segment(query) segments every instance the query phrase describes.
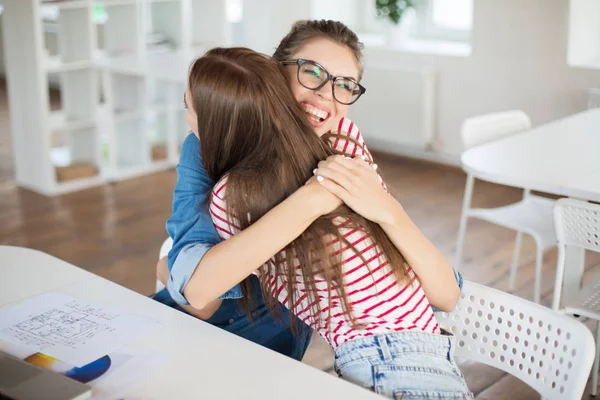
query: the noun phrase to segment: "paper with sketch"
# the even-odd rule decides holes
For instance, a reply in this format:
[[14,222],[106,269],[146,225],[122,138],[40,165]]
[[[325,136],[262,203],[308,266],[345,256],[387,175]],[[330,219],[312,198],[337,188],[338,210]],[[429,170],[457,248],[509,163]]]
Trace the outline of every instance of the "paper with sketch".
[[49,356],[15,344],[0,339],[0,349],[10,354],[34,365],[45,368],[91,386],[92,390],[92,400],[114,400],[123,399],[132,400],[136,399],[127,393],[135,386],[143,384],[168,360],[169,356],[158,351],[142,349],[126,346],[102,357],[82,367],[76,367]]
[[82,366],[131,342],[141,335],[146,334],[161,326],[158,322],[148,318],[139,316],[102,306],[96,306],[72,297],[56,293],[47,293],[24,301],[15,305],[0,308],[0,337],[13,343],[25,346],[76,366]]

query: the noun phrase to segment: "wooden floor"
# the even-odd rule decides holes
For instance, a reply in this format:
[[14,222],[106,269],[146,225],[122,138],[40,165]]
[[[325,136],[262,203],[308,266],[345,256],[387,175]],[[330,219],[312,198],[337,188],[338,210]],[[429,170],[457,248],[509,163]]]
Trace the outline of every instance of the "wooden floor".
[[[167,235],[164,226],[169,215],[176,174],[174,170],[53,198],[48,198],[15,186],[5,84],[0,80],[0,244],[30,247],[48,253],[145,295],[152,294],[155,281],[154,270],[160,245]],[[457,230],[465,180],[465,174],[458,169],[382,154],[376,154],[377,161],[396,196],[416,223],[451,261],[455,251]],[[507,290],[508,270],[513,248],[514,232],[474,220],[469,223],[466,242],[465,261],[462,270],[465,278],[503,290]],[[465,363],[461,365],[469,386],[479,399],[507,399],[514,400],[539,398],[528,386],[502,372],[484,366]],[[474,206],[500,206],[520,199],[521,190],[478,181],[475,189]],[[532,298],[534,255],[534,242],[526,238],[523,248],[516,295]],[[331,353],[327,345],[316,336],[303,362],[328,371],[331,367]],[[545,257],[542,286],[545,305],[550,304],[557,251],[549,251]],[[590,254],[586,259],[586,278],[600,271],[600,257]]]

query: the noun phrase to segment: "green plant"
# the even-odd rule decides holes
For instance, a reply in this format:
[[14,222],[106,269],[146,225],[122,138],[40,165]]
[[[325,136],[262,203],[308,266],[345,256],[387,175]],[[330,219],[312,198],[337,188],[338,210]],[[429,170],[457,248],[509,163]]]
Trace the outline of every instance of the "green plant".
[[404,13],[409,9],[415,7],[415,0],[375,0],[376,8],[378,16],[384,18],[389,18],[394,24],[398,24],[402,17]]

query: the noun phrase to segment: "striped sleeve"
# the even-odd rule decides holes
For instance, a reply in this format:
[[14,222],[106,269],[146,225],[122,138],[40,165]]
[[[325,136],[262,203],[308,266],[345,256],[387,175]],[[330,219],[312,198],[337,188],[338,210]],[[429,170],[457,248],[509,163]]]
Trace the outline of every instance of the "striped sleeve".
[[226,174],[213,188],[209,209],[213,222],[218,233],[223,240],[226,240],[241,231],[239,222],[235,217],[228,214],[227,209],[226,194],[226,189],[228,177]]

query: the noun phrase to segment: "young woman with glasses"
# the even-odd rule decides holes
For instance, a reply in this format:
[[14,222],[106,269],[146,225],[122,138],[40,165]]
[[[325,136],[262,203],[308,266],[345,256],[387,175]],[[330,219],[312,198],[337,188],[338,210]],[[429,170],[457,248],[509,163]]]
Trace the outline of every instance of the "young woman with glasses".
[[[460,293],[450,266],[414,225],[398,203],[386,191],[359,134],[350,127],[319,137],[312,132],[337,111],[328,104],[307,97],[296,103],[281,69],[291,65],[243,48],[216,49],[210,51],[192,64],[185,98],[189,126],[199,137],[203,165],[209,178],[215,182],[209,206],[212,221],[224,242],[216,246],[238,248],[238,254],[230,255],[218,250],[205,265],[200,265],[188,283],[195,290],[185,294],[192,305],[202,310],[233,285],[242,282],[247,296],[242,302],[251,310],[252,285],[245,278],[255,272],[269,312],[276,317],[281,303],[296,317],[319,333],[335,350],[335,368],[340,377],[391,398],[473,398],[453,358],[454,338],[443,334],[436,321],[430,302],[445,310],[453,309]],[[327,93],[320,82],[331,82],[328,95],[343,106],[361,91],[356,75],[333,76],[313,62],[297,58],[300,74],[292,74],[302,86]],[[317,194],[325,188],[349,203],[343,204],[334,198],[326,199],[326,207],[305,202],[315,190],[315,199],[331,193]],[[324,214],[307,222],[305,215],[314,213],[315,206]],[[364,197],[351,195],[355,184],[368,194]],[[241,238],[242,242],[252,241],[250,248],[235,243]]]
[[[191,133],[183,144],[178,168],[178,179],[174,194],[173,213],[167,223],[167,230],[175,242],[167,260],[161,260],[158,266],[158,276],[169,288],[155,294],[155,299],[176,308],[184,310],[215,325],[300,361],[309,343],[312,329],[286,312],[281,304],[281,318],[273,318],[268,311],[267,300],[262,296],[258,279],[252,275],[239,284],[221,291],[206,290],[203,272],[211,270],[223,272],[234,266],[239,267],[250,265],[255,269],[265,260],[272,256],[299,235],[318,218],[338,207],[342,196],[356,212],[375,222],[393,215],[391,196],[363,199],[353,190],[346,190],[353,198],[339,192],[340,197],[331,193],[344,187],[344,172],[349,168],[345,161],[331,158],[319,165],[320,174],[330,179],[301,188],[280,204],[288,210],[288,214],[267,213],[253,225],[251,230],[236,236],[235,240],[222,242],[211,221],[207,205],[214,182],[203,167],[199,140]],[[320,137],[329,132],[346,131],[357,140],[361,141],[360,132],[345,116],[350,105],[358,100],[366,90],[358,83],[362,76],[362,59],[361,46],[356,35],[341,23],[332,21],[306,21],[297,23],[281,42],[274,55],[281,64],[294,98],[301,107],[314,132]],[[430,303],[444,309],[451,308],[455,291],[424,285]],[[448,272],[447,264],[438,263],[440,267],[432,268],[427,273],[454,280],[451,268]],[[369,180],[355,179],[355,188],[361,189]],[[434,262],[442,256],[436,250],[427,257]],[[248,317],[248,302],[253,313],[252,318]],[[297,326],[297,333],[291,328],[292,322]],[[300,208],[294,206],[298,202],[304,206]],[[285,229],[287,234],[281,234],[280,229]],[[273,216],[283,215],[283,220]]]

